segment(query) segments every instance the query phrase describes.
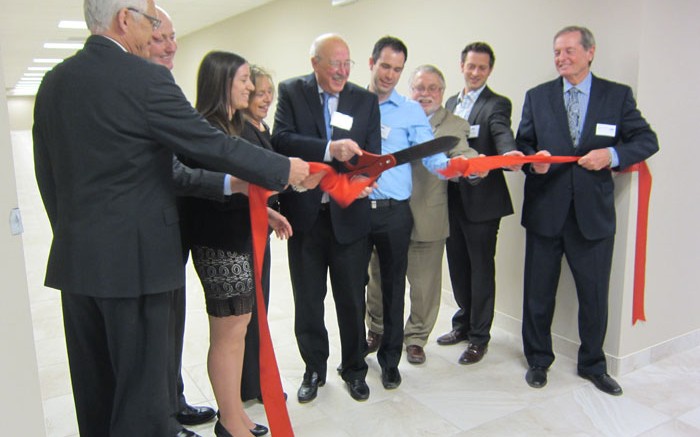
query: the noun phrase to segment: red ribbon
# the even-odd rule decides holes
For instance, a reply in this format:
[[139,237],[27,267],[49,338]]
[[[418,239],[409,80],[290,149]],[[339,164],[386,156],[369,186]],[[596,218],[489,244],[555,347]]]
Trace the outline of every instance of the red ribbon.
[[[267,319],[267,313],[262,292],[262,271],[263,259],[267,243],[268,229],[267,200],[272,192],[256,185],[250,184],[248,192],[253,247],[255,283],[259,334],[260,338],[260,373],[261,393],[264,400],[264,406],[272,435],[276,437],[294,436],[283,393],[280,375],[273,347]],[[325,172],[320,184],[321,189],[329,194],[341,207],[346,207],[352,203],[364,189],[373,183],[376,178],[351,178],[344,174],[339,174],[331,167],[325,164],[311,162],[310,167],[310,174]]]
[[[636,232],[634,277],[633,294],[633,312],[632,319],[633,325],[640,320],[645,321],[644,297],[645,293],[645,276],[648,218],[648,213],[652,181],[649,169],[645,162],[632,165],[623,172],[639,172],[638,187],[638,206]],[[577,161],[581,157],[571,156],[553,156],[531,155],[529,156],[492,156],[472,158],[455,157],[451,159],[448,167],[439,172],[449,178],[468,175],[514,165],[529,163],[563,163]]]
[[646,321],[645,312],[645,275],[648,221],[648,217],[650,197],[652,182],[651,174],[646,162],[643,161],[628,168],[623,172],[638,172],[638,206],[636,232],[635,256],[633,294],[633,305],[632,322],[634,326],[637,321]]

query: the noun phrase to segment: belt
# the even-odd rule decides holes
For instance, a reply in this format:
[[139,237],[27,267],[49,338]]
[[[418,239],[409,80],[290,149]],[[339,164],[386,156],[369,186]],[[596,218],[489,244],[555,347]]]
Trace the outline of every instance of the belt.
[[371,209],[374,209],[392,207],[404,204],[408,202],[408,199],[404,200],[388,199],[377,199],[375,200],[370,200],[370,205]]

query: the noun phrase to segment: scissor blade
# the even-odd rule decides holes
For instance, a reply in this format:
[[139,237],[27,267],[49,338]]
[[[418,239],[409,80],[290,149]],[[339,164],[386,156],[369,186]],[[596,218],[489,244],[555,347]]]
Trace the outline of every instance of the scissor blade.
[[454,136],[443,136],[402,150],[392,154],[396,160],[396,166],[439,153],[445,152],[455,147],[459,143],[459,138]]

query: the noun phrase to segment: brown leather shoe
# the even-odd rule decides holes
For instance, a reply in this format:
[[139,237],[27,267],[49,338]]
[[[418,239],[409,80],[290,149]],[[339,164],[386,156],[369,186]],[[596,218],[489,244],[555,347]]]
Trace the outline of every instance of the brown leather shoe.
[[367,337],[366,341],[368,346],[367,353],[368,354],[375,352],[378,350],[381,344],[383,335],[374,332],[368,329]]
[[488,349],[488,345],[477,345],[470,343],[466,350],[463,352],[458,361],[461,364],[467,365],[476,363],[482,360]]
[[425,362],[426,358],[425,352],[421,346],[415,345],[410,345],[406,347],[407,359],[409,363],[414,364],[421,364]]
[[452,345],[468,340],[468,335],[462,333],[454,329],[447,333],[437,338],[437,343],[440,345]]

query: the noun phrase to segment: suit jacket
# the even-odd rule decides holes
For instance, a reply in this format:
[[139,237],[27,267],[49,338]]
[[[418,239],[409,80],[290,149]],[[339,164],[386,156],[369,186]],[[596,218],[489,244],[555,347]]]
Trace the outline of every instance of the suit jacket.
[[178,221],[172,177],[172,157],[175,153],[191,156],[217,170],[226,172],[275,190],[283,189],[289,174],[289,160],[236,138],[231,138],[212,127],[192,108],[167,69],[128,53],[106,37],[92,35],[83,49],[57,66],[45,76],[36,98],[33,129],[36,178],[54,235],[49,257],[45,285],[67,292],[99,297],[134,297],[177,289],[185,285]]
[[[614,147],[619,157],[621,169],[646,159],[658,150],[658,139],[637,108],[631,89],[627,86],[600,79],[593,76],[588,107],[579,146],[574,148],[569,132],[566,112],[563,97],[563,83],[561,77],[527,91],[523,113],[516,140],[520,150],[529,155],[541,150],[547,150],[553,155],[571,155],[582,156],[594,149]],[[548,173],[539,175],[526,171],[526,176],[522,223],[528,230],[544,236],[557,236],[561,231],[573,201],[578,225],[586,239],[598,239],[612,236],[615,232],[614,186],[611,171],[588,171],[576,163],[552,165]],[[599,124],[615,125],[615,133],[611,137],[596,131]]]
[[[272,138],[272,144],[276,151],[287,156],[296,156],[308,161],[323,162],[327,142],[323,111],[315,74],[290,79],[279,84],[278,101]],[[381,133],[380,116],[377,97],[366,90],[348,82],[340,93],[337,111],[354,118],[350,132],[334,127],[331,139],[350,138],[356,142],[362,149],[379,155],[381,148]],[[330,209],[334,233],[337,241],[344,244],[352,242],[368,234],[370,229],[369,214],[369,203],[366,198],[357,200],[344,209],[331,199]],[[305,231],[309,230],[315,221],[321,205],[322,191],[317,188],[303,193],[289,192],[279,194],[281,211],[288,219],[294,230]],[[334,159],[330,164],[339,172],[347,171],[343,164]]]
[[[439,178],[427,170],[421,161],[411,161],[413,185],[410,201],[411,210],[414,220],[414,224],[411,236],[411,240],[426,242],[444,240],[449,236],[449,229],[447,199],[447,181]],[[439,107],[429,120],[435,137],[454,136],[460,138],[459,143],[447,153],[449,157],[459,156],[474,157],[478,154],[467,145],[466,139],[469,133],[469,122],[447,111],[444,107]]]
[[[474,138],[468,138],[469,146],[478,153],[488,156],[499,155],[516,149],[511,126],[511,116],[512,106],[510,100],[493,92],[487,86],[480,94],[471,111],[468,120],[470,126],[479,126],[479,136]],[[505,178],[501,169],[489,171],[488,176],[475,185],[463,178],[459,181],[459,189],[464,210],[468,220],[476,222],[498,219],[513,213],[513,208]],[[448,99],[445,106],[448,111],[453,112],[458,103],[458,95],[454,95]]]

